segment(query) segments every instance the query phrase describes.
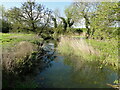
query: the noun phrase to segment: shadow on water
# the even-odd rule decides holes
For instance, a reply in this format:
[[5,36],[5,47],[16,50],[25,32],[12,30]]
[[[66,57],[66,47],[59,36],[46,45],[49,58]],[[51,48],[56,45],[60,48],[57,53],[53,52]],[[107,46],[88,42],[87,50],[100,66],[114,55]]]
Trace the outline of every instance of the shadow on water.
[[[86,62],[79,57],[72,55],[63,55],[59,54],[56,52],[54,52],[54,48],[53,44],[49,44],[50,47],[52,47],[52,49],[48,48],[48,45],[46,49],[46,50],[49,49],[50,51],[48,52],[50,56],[44,57],[44,63],[47,63],[45,67],[43,68],[46,68],[41,70],[43,71],[38,71],[38,73],[36,77],[35,78],[36,82],[38,82],[42,88],[108,88],[110,87],[105,84],[109,83],[113,84],[114,80],[116,80],[118,77],[117,73],[109,69],[108,67],[104,66],[102,67],[104,68],[99,68],[99,62],[96,61],[92,62]],[[51,56],[52,54],[52,58]]]

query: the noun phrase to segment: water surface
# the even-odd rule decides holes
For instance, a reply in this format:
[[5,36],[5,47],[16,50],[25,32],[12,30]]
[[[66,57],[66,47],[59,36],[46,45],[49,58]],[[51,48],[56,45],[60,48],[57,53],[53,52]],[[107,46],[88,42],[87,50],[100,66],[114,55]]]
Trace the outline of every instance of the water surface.
[[99,69],[96,62],[92,63],[86,63],[79,59],[81,58],[73,56],[69,56],[61,55],[56,53],[57,55],[57,57],[52,60],[50,66],[42,71],[43,72],[38,72],[38,74],[35,79],[40,85],[40,87],[47,88],[109,88],[109,86],[105,85],[108,83],[113,84],[114,80],[116,80],[118,77],[117,72],[111,70],[107,67],[103,67],[102,69]]

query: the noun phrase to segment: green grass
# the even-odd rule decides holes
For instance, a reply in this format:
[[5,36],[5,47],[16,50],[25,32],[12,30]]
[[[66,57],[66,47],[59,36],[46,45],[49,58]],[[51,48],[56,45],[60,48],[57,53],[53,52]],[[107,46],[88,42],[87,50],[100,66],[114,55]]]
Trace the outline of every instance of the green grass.
[[99,41],[91,39],[88,40],[86,40],[88,44],[95,48],[96,50],[100,52],[100,59],[102,62],[103,63],[106,65],[111,66],[116,69],[118,69],[118,41],[116,40],[111,40],[113,39],[104,41]]
[[40,41],[42,39],[38,38],[35,34],[29,34],[15,33],[10,33],[4,34],[6,33],[0,33],[0,44],[1,44],[3,48],[8,47],[16,46],[14,45],[17,44],[19,42],[23,41],[27,41],[32,43],[36,43]]
[[[9,79],[14,78],[15,75],[16,77],[19,73],[23,72],[24,73],[30,69],[31,70],[33,64],[37,62],[37,61],[34,57],[33,53],[36,52],[37,54],[37,42],[38,44],[41,40],[37,35],[33,34],[12,33],[0,33],[0,43],[2,46],[2,63],[4,76],[3,79],[4,79],[3,84],[4,84],[3,87],[5,88],[10,86],[9,82],[14,83],[14,82]],[[20,88],[18,87],[25,88],[36,88],[37,86],[35,82],[24,82],[24,83],[18,80],[18,84],[15,84],[17,85],[12,87]],[[34,62],[31,61],[35,60],[34,61]],[[9,75],[10,74],[12,75]]]
[[[84,41],[79,40],[81,39],[75,39],[77,40],[70,38],[71,39],[65,38],[63,38],[58,46],[58,50],[64,55],[74,55],[80,57],[82,57],[84,62],[88,62],[86,63],[91,62],[89,63],[98,61],[99,67],[100,68],[104,67],[105,66],[112,68],[110,69],[118,70],[118,41],[113,39],[104,41],[101,40],[101,41],[96,40],[92,39],[84,39]],[[77,37],[79,36],[75,36],[73,37]],[[86,40],[87,44],[85,42]]]

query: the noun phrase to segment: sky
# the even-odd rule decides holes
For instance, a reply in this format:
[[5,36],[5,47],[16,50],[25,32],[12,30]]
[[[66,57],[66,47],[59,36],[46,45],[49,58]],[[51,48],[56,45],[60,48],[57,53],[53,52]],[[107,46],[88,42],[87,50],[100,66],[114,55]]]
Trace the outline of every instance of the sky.
[[[37,3],[43,4],[46,8],[52,9],[54,11],[56,9],[58,9],[60,11],[60,15],[63,17],[65,17],[64,10],[67,6],[68,6],[74,1],[76,0],[34,0],[38,2]],[[16,6],[17,7],[21,7],[21,3],[25,2],[27,0],[4,0],[0,2],[0,4],[1,4],[7,9],[9,9]],[[82,27],[80,28],[82,28],[86,27],[85,26],[83,22],[82,24],[78,25],[78,28]]]
[[[43,4],[46,8],[52,9],[54,11],[55,9],[58,9],[60,11],[60,14],[62,17],[65,17],[64,11],[66,7],[68,7],[73,2],[73,0],[68,0],[64,2],[63,0],[62,1],[57,1],[57,2],[49,2],[45,0],[45,2],[43,1],[41,2],[40,1],[37,1],[37,3]],[[17,2],[21,0],[15,1],[14,0],[12,1],[10,0],[10,1],[3,0],[4,2],[2,2],[2,5],[5,7],[5,9],[9,9],[16,6],[16,7],[21,7],[21,3],[23,3],[23,2]],[[85,26],[84,26],[84,23],[77,26],[75,26],[76,28],[84,28]],[[24,1],[25,2],[25,0]],[[6,1],[6,2],[5,1]],[[11,2],[10,2],[11,1]]]
[[[52,9],[54,11],[56,9],[58,9],[60,11],[61,15],[61,16],[65,17],[64,11],[65,7],[69,6],[72,2],[73,1],[68,1],[70,2],[36,2],[42,4],[47,8]],[[7,9],[9,9],[16,6],[17,7],[21,7],[21,3],[24,3],[22,2],[2,2],[2,5]]]

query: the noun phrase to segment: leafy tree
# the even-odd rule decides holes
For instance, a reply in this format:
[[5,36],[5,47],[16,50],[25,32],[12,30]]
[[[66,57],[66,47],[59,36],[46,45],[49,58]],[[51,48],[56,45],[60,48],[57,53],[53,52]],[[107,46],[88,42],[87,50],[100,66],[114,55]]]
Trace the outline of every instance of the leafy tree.
[[71,27],[74,23],[74,21],[70,18],[65,19],[64,17],[58,17],[62,20],[64,31],[64,33],[67,32],[67,27],[71,28]]
[[54,22],[54,28],[57,28],[57,22],[56,18],[53,17],[52,19]]
[[42,27],[40,31],[39,32],[39,36],[41,32],[42,34],[42,31],[47,25],[48,27],[50,22],[51,16],[52,11],[47,8],[46,10],[45,7],[43,5],[35,3],[36,2],[30,1],[26,1],[28,2],[24,2],[21,7],[22,8],[19,8],[15,7],[10,10],[9,9],[6,15],[8,16],[10,22],[14,22],[12,23],[14,24],[18,23],[18,27],[25,28],[29,30],[30,31],[34,32],[38,32],[37,29],[38,31],[38,27]]
[[109,38],[114,34],[112,33],[116,33],[117,29],[115,29],[114,24],[115,26],[117,19],[116,21],[117,17],[117,12],[115,10],[118,6],[117,7],[117,3],[105,2],[101,2],[98,7],[95,11],[91,18],[91,23],[92,21],[91,25],[92,31],[91,36],[95,35],[93,36],[98,37],[100,38],[98,39],[102,39]]
[[90,36],[91,31],[90,26],[91,21],[90,23],[90,17],[93,10],[93,6],[94,8],[97,4],[96,3],[84,2],[76,2],[72,3],[68,8],[66,8],[65,12],[66,16],[71,18],[75,21],[76,25],[77,23],[81,23],[81,22],[84,18],[85,23],[84,23],[87,30],[86,34],[86,38],[89,38]]
[[71,18],[67,18],[68,27],[71,27],[74,23],[74,22]]
[[2,31],[2,33],[9,33],[9,32],[11,28],[11,24],[4,20],[5,19],[0,19],[1,25],[0,23],[0,28]]
[[78,12],[76,8],[72,3],[71,5],[64,9],[66,10],[64,11],[67,18],[73,19],[75,23],[75,24],[79,22],[79,18],[77,17],[76,17]]
[[11,28],[11,24],[7,22],[7,20],[5,16],[5,11],[6,13],[4,6],[2,6],[4,5],[0,6],[0,11],[1,11],[0,15],[1,13],[0,17],[1,15],[0,19],[1,17],[0,22],[0,32],[4,33],[8,33],[9,32]]
[[66,22],[65,18],[61,17],[58,17],[62,20],[63,24],[64,32],[66,32],[67,28],[67,20]]

